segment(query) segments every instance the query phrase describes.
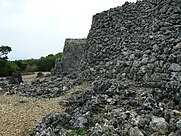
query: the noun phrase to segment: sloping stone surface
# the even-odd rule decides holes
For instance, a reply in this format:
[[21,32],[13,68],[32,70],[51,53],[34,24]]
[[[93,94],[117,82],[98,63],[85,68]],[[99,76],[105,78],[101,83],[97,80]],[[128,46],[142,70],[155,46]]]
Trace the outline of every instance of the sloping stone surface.
[[79,70],[80,66],[80,60],[81,60],[84,53],[84,49],[86,45],[86,39],[66,39],[65,42],[63,53],[63,57],[56,62],[55,67],[52,71],[52,74],[55,75],[64,75],[64,76],[68,74],[72,73]]
[[[180,70],[181,66],[180,59],[181,25],[181,2],[177,0],[144,0],[142,1],[138,1],[135,3],[130,3],[126,2],[123,6],[111,9],[98,14],[94,15],[92,23],[91,29],[88,35],[87,42],[84,65],[88,68],[90,68],[94,71],[97,76],[107,77],[115,78],[113,77],[121,78],[122,73],[128,78],[151,86],[164,87],[168,84],[172,84],[172,80],[173,82],[178,84],[174,88],[180,88]],[[174,89],[172,87],[166,86],[170,89]],[[155,81],[155,75],[157,75],[157,79]]]

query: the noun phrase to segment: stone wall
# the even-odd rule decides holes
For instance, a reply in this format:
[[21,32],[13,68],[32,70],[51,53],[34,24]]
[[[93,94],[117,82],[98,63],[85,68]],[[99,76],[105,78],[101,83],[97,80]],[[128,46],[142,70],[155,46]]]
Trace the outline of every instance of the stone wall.
[[55,74],[58,75],[66,75],[74,72],[78,70],[79,70],[80,66],[80,60],[81,60],[84,53],[84,49],[86,44],[86,39],[67,39],[66,38],[63,52],[63,56],[62,58],[57,60],[55,66],[56,67],[52,70],[52,74],[55,75]]
[[110,78],[119,78],[117,79],[127,78],[141,83],[147,85],[155,87],[161,87],[171,89],[178,89],[181,85],[181,43],[181,2],[177,0],[145,0],[134,3],[126,2],[123,6],[114,8],[95,15],[93,17],[92,25],[87,38],[87,43],[85,39],[68,39],[65,41],[64,54],[63,58],[57,61],[55,68],[52,73],[57,74],[66,75],[77,71],[82,74],[81,78],[93,80],[97,77]]
[[181,1],[175,0],[145,0],[141,1],[137,1],[136,3],[132,3],[126,2],[123,6],[110,9],[110,10],[99,13],[93,16],[92,26],[88,35],[86,48],[85,59],[82,64],[84,67],[84,69],[88,69],[92,72],[89,76],[93,75],[111,78],[121,78],[126,77],[135,81],[140,82],[144,84],[156,87],[165,87],[171,89],[176,89],[180,88],[181,76],[181,6]]

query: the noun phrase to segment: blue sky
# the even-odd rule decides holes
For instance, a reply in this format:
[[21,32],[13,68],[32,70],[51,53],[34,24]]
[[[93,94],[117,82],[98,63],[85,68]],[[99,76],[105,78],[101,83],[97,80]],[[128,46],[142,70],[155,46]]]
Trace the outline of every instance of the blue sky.
[[[113,7],[120,6],[125,3],[126,0],[0,0],[0,19],[1,17],[0,26],[0,45],[7,45],[11,47],[13,51],[8,55],[11,60],[20,59],[40,58],[41,56],[45,56],[49,54],[54,54],[63,51],[64,42],[66,38],[86,38],[88,33],[91,26],[92,18],[93,15]],[[127,0],[130,2],[134,2],[137,0]]]

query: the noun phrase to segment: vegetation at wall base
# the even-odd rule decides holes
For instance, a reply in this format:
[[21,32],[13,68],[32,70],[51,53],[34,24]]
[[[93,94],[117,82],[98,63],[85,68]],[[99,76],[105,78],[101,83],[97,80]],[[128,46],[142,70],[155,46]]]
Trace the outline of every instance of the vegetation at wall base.
[[45,57],[41,57],[40,59],[35,59],[19,60],[13,61],[21,70],[22,71],[28,72],[43,71],[51,71],[51,70],[54,66],[55,65],[55,61],[57,58],[61,58],[63,53],[58,53],[54,55],[53,54],[49,54],[49,55]]

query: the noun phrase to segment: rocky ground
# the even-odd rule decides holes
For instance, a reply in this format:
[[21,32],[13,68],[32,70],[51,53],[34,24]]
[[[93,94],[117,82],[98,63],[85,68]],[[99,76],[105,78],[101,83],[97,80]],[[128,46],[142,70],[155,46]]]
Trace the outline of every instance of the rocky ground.
[[[3,136],[19,135],[38,136],[42,135],[47,136],[74,136],[78,135],[83,136],[128,136],[162,136],[160,135],[179,136],[181,133],[181,129],[180,93],[176,91],[168,91],[156,88],[143,87],[131,81],[124,79],[125,80],[105,79],[100,78],[94,80],[91,84],[87,83],[73,86],[58,97],[54,98],[42,98],[22,97],[15,95],[2,95],[0,100],[1,118],[0,131]],[[46,80],[49,80],[53,77],[50,77]],[[41,121],[41,124],[37,124]]]
[[37,123],[39,123],[42,119],[42,117],[46,116],[49,112],[53,112],[60,111],[63,109],[58,103],[58,98],[56,99],[45,100],[41,100],[34,98],[30,98],[15,96],[17,95],[9,96],[1,95],[0,98],[0,135],[3,136],[23,136],[27,134],[32,131],[33,128],[36,127]]
[[148,136],[160,136],[162,135],[177,136],[181,135],[180,123],[181,119],[180,102],[180,95],[178,92],[162,90],[158,88],[150,88],[138,86],[133,83],[129,81],[122,81],[106,79],[98,79],[93,82],[91,87],[83,90],[83,91],[73,95],[66,101],[60,101],[60,105],[66,105],[65,111],[61,112],[53,113],[46,116],[33,132],[28,136],[37,136],[41,135],[50,136],[54,135],[57,136],[74,136],[78,135],[85,136]]
[[[80,89],[83,88],[87,88],[85,87],[89,85],[85,85],[76,86],[71,89],[73,90],[68,90],[65,94],[59,97],[55,98],[42,99],[36,98],[19,96],[15,94],[13,95],[9,95],[9,93],[1,89],[0,92],[0,136],[24,136],[28,134],[33,131],[33,130],[42,119],[48,114],[52,112],[59,112],[64,110],[65,108],[64,106],[59,104],[60,101],[67,101],[72,94],[82,90]],[[36,80],[37,73],[33,73],[35,74],[27,75],[23,76],[23,81],[28,84]],[[2,80],[6,83],[9,83],[8,82],[5,78],[1,78],[1,82]],[[48,73],[43,73],[46,74],[50,74]]]

